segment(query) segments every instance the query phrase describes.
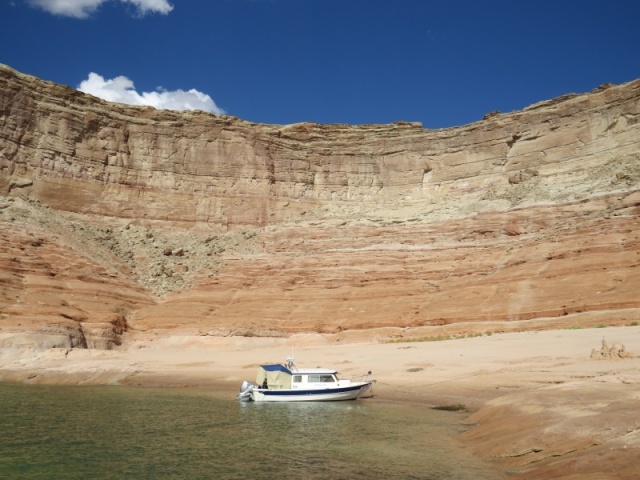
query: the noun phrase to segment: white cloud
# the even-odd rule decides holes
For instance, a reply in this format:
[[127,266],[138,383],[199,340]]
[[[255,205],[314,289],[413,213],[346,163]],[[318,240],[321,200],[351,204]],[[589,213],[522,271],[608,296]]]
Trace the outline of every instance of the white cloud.
[[186,91],[180,89],[172,91],[161,89],[151,92],[137,93],[133,81],[124,76],[120,76],[106,80],[101,75],[91,72],[86,80],[82,81],[78,87],[80,91],[93,95],[108,101],[136,105],[147,105],[158,109],[179,110],[201,110],[216,114],[225,114],[223,110],[218,107],[210,96],[194,89]]
[[37,7],[51,14],[79,18],[86,18],[98,8],[98,7],[107,0],[29,0],[29,3],[33,6]]
[[159,13],[165,15],[169,13],[173,10],[173,6],[166,0],[120,0],[121,2],[133,4],[137,8],[139,15],[145,15],[148,13]]
[[[26,0],[33,6],[39,8],[49,13],[56,15],[72,17],[81,19],[89,17],[93,13],[104,3],[115,0]],[[119,2],[131,4],[136,7],[138,14],[143,16],[149,13],[154,13],[167,14],[173,10],[173,7],[168,0],[119,0]]]

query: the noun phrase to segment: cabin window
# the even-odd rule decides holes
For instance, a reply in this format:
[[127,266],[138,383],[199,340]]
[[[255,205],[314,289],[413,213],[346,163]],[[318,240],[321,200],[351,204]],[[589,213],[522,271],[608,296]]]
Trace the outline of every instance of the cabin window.
[[294,375],[292,379],[293,383],[301,383],[302,381],[302,376],[300,375]]
[[322,383],[335,382],[335,379],[333,375],[329,374],[315,374],[313,375],[309,375],[308,380],[311,383]]

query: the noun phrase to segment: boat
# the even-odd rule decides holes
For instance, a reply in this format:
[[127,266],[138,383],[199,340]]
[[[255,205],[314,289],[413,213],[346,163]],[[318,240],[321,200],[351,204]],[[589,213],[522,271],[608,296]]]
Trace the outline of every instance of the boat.
[[354,400],[362,396],[366,392],[372,393],[372,386],[375,380],[367,378],[371,372],[361,376],[360,379],[339,379],[337,370],[322,368],[298,368],[294,363],[293,358],[289,357],[286,364],[266,364],[259,366],[255,384],[246,380],[242,383],[238,397],[242,400],[261,402],[291,402],[314,401],[331,401]]

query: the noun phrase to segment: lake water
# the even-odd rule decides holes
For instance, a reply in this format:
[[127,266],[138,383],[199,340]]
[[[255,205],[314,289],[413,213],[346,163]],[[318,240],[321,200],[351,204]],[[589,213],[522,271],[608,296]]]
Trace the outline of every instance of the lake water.
[[463,414],[435,411],[423,405],[391,403],[377,397],[352,402],[267,404],[238,402],[232,397],[201,390],[116,387],[79,387],[0,384],[0,479],[92,479],[96,478],[161,479],[268,479],[490,479],[503,478],[478,460],[468,456],[452,437],[462,429]]

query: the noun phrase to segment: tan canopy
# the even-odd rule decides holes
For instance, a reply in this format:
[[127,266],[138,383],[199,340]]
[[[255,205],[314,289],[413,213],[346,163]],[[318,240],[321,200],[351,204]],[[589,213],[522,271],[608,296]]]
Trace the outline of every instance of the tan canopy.
[[291,378],[292,372],[282,365],[277,364],[275,365],[264,365],[260,366],[257,373],[256,382],[258,387],[262,387],[265,380],[267,380],[267,385],[269,389],[287,389],[291,388]]

